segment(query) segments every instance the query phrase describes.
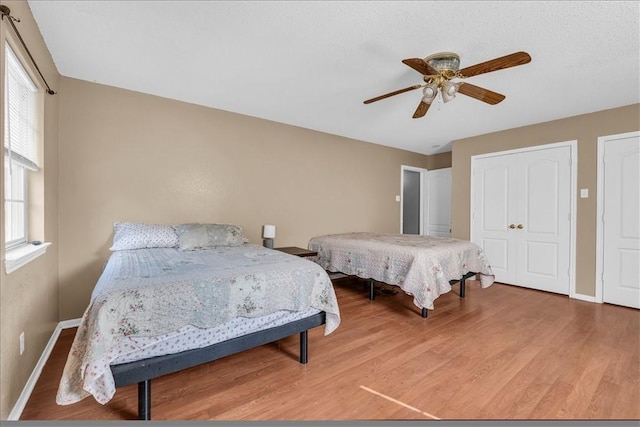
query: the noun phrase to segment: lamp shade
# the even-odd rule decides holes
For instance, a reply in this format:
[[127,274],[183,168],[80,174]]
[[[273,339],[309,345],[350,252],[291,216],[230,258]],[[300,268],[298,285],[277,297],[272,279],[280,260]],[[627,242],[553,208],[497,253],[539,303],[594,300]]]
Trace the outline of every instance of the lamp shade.
[[450,100],[454,99],[457,93],[460,83],[455,83],[448,81],[443,84],[442,91],[442,97],[445,103],[450,101]]
[[426,103],[427,104],[431,104],[437,95],[438,91],[438,87],[436,83],[434,82],[430,82],[424,87],[423,92],[423,96],[422,101]]
[[268,224],[263,226],[263,238],[275,238],[276,234],[276,226],[274,225],[268,225]]

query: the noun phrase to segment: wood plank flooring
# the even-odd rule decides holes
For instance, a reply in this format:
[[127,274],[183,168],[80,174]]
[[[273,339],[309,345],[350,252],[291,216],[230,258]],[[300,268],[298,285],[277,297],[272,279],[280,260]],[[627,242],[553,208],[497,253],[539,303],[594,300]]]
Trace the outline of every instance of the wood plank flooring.
[[[411,297],[394,287],[385,286],[372,302],[362,282],[348,278],[334,281],[342,316],[341,326],[329,336],[323,336],[323,326],[309,332],[309,365],[298,364],[298,335],[152,381],[152,419],[157,420],[295,420],[530,419],[640,419],[640,311],[606,304],[593,304],[558,295],[497,283],[483,290],[476,281],[468,281],[466,298],[460,300],[457,289],[437,299],[427,319],[422,318]],[[121,420],[137,418],[137,386],[119,388],[112,400],[103,407],[91,397],[70,406],[57,406],[55,395],[75,328],[62,333],[22,415],[21,420]]]

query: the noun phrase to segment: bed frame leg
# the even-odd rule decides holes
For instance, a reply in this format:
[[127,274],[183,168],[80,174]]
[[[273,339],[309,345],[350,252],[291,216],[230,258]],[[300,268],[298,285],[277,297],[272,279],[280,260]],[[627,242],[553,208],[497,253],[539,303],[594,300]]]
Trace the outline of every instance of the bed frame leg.
[[138,419],[147,421],[151,420],[151,397],[150,380],[146,380],[138,383]]
[[307,364],[308,360],[308,331],[306,330],[302,332],[300,332],[300,363],[303,364]]
[[427,318],[428,316],[428,310],[426,308],[422,308],[422,312],[421,314],[423,318]]
[[460,282],[460,292],[459,294],[461,298],[465,298],[465,279],[463,278]]
[[369,279],[369,298],[372,302],[375,298],[375,294],[374,281],[371,279]]

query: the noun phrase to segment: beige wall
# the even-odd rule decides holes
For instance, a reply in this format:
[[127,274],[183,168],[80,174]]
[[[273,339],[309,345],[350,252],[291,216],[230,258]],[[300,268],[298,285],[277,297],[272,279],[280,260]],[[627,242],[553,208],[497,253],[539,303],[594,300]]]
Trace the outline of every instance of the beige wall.
[[[31,227],[31,240],[41,240],[53,243],[43,256],[6,276],[4,265],[5,255],[4,244],[0,244],[0,257],[2,261],[0,279],[0,419],[7,419],[53,332],[59,320],[57,278],[58,272],[57,185],[58,161],[57,155],[58,113],[58,95],[44,95],[45,110],[44,152],[40,154],[43,170],[30,181],[32,202],[44,207],[44,217],[35,218]],[[50,86],[56,91],[58,85],[58,73],[36,25],[26,1],[2,1],[20,21],[16,26]],[[0,32],[0,58],[4,58],[5,37],[13,32],[3,20]],[[25,352],[19,356],[19,333],[25,331]],[[0,84],[2,112],[0,117],[4,117],[4,84]],[[3,120],[0,120],[0,138],[4,138]],[[4,224],[4,209],[0,209],[0,224]],[[0,162],[0,176],[4,177],[4,162]],[[0,229],[0,241],[4,242],[4,225]],[[4,183],[0,188],[3,198]],[[4,63],[0,63],[0,69],[4,70]]]
[[401,164],[426,168],[428,158],[422,155],[366,143],[295,127],[97,84],[63,77],[60,89],[60,201],[60,319],[78,318],[82,315],[103,265],[109,254],[113,222],[134,221],[174,224],[185,222],[231,222],[242,226],[251,242],[261,245],[261,226],[274,223],[277,227],[276,246],[306,246],[310,238],[318,234],[363,230],[398,232],[400,205],[394,200],[400,191]]
[[427,164],[426,168],[429,170],[433,170],[437,169],[448,168],[452,166],[452,152],[446,152],[442,153],[433,155],[427,157]]
[[470,235],[470,178],[471,156],[476,155],[538,145],[574,140],[578,140],[578,156],[577,189],[589,189],[590,198],[580,199],[576,193],[577,213],[576,292],[588,296],[595,296],[596,234],[596,201],[597,137],[640,130],[640,104],[628,106],[504,131],[461,140],[453,142],[452,167],[452,186],[454,193],[452,200],[452,228],[454,237],[468,239]]

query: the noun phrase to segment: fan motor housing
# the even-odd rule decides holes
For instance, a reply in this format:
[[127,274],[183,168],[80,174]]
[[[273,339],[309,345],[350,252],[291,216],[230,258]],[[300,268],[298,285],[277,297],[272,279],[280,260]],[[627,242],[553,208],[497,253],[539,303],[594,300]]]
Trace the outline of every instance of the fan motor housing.
[[458,71],[460,63],[460,57],[456,53],[450,52],[441,52],[430,55],[423,59],[427,64],[436,70],[441,73],[448,71],[454,72]]

